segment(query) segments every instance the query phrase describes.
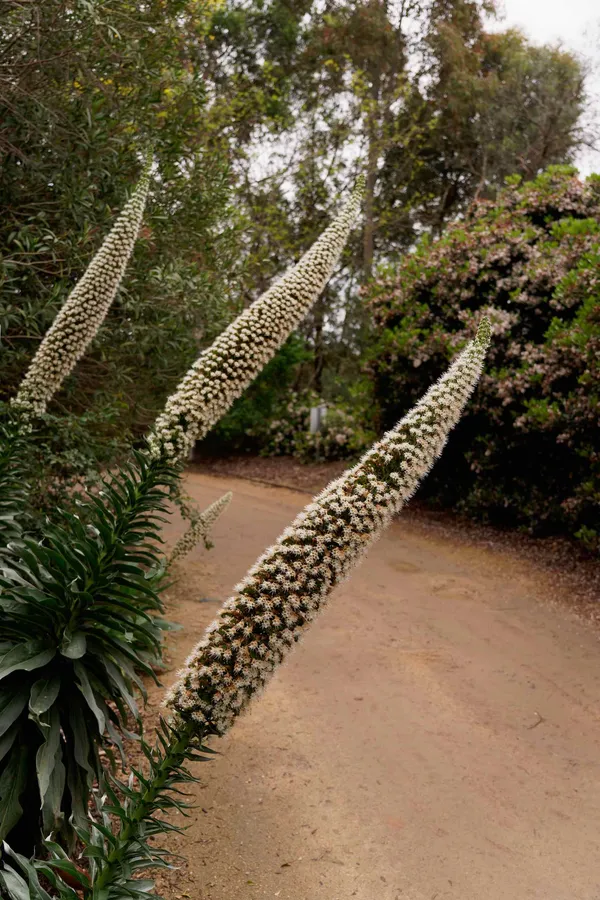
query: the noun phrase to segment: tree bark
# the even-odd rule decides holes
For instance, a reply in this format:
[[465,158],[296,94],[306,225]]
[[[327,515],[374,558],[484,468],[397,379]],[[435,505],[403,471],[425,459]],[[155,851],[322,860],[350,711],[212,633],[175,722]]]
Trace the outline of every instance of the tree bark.
[[315,391],[321,396],[323,388],[322,378],[324,367],[324,347],[323,336],[325,309],[324,297],[322,295],[314,306],[314,316],[313,337],[314,345],[313,368],[313,382]]
[[363,266],[364,279],[368,280],[372,275],[374,252],[374,235],[375,231],[374,214],[374,193],[377,177],[377,161],[376,130],[373,113],[369,120],[368,153],[364,208]]

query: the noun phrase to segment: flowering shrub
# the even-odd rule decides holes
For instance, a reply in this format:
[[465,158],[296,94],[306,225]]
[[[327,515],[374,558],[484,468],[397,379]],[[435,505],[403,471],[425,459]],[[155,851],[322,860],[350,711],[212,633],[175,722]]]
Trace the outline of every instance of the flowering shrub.
[[564,532],[577,536],[590,547],[598,546],[600,535],[600,442],[597,438],[600,409],[600,177],[580,181],[571,167],[554,167],[528,184],[513,178],[495,203],[476,203],[464,221],[451,226],[439,242],[424,241],[396,270],[382,275],[370,290],[373,314],[381,336],[369,362],[385,427],[420,392],[443,361],[451,357],[482,312],[490,317],[494,339],[488,371],[445,459],[428,482],[427,493],[436,501],[500,523],[521,525],[539,533]]
[[308,311],[325,286],[337,263],[359,210],[364,188],[364,178],[359,178],[357,185],[344,208],[298,263],[235,320],[199,358],[167,401],[164,412],[157,418],[149,438],[153,454],[176,460],[183,459],[197,440],[203,438],[256,377],[286,340]]
[[261,454],[266,456],[289,455],[305,461],[349,459],[360,454],[371,443],[371,435],[362,428],[354,415],[343,407],[326,404],[327,410],[319,431],[310,433],[310,409],[323,403],[316,393],[308,392],[303,394],[292,393],[288,402],[277,418],[269,423],[264,438],[266,442]]

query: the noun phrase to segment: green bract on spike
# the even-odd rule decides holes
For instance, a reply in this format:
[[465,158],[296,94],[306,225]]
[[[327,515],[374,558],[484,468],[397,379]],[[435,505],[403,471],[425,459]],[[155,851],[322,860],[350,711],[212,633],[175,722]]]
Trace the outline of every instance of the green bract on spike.
[[151,158],[148,158],[145,169],[133,194],[83,276],[72,291],[44,338],[27,371],[13,403],[25,419],[43,414],[48,403],[81,358],[98,331],[114,299],[136,241],[146,203],[150,181]]
[[300,513],[272,547],[266,550],[223,607],[203,639],[193,651],[166,701],[176,714],[176,720],[195,724],[201,734],[214,730],[222,735],[263,686],[326,602],[331,590],[347,575],[411,495],[441,453],[449,433],[458,420],[480,376],[490,333],[489,320],[483,319],[476,336],[411,411],[361,458],[358,464],[334,482]]
[[296,265],[233,322],[198,359],[167,401],[164,412],[157,418],[148,440],[154,455],[178,460],[184,458],[196,441],[206,435],[256,377],[304,317],[323,289],[334,270],[360,208],[363,190],[360,178],[345,207]]
[[178,559],[188,554],[201,540],[206,539],[213,525],[230,502],[233,494],[228,492],[210,505],[196,517],[192,519],[192,524],[177,542],[168,560],[168,566]]

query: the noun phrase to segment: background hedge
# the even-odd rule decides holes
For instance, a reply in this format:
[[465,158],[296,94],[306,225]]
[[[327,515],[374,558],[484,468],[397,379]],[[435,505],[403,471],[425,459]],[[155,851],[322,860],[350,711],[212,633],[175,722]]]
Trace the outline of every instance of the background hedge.
[[552,167],[529,183],[513,177],[495,203],[478,202],[435,243],[425,238],[395,271],[384,272],[368,290],[379,338],[369,360],[383,427],[390,426],[441,371],[484,312],[492,317],[494,334],[486,373],[450,447],[426,483],[425,494],[434,503],[458,509],[495,523],[521,526],[536,534],[566,533],[597,549],[600,544],[600,176],[581,181],[572,167]]

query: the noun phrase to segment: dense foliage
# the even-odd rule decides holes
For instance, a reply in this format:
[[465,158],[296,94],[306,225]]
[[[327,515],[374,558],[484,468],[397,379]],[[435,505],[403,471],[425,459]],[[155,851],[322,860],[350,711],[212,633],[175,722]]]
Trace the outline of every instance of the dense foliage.
[[139,453],[132,463],[103,483],[102,491],[79,501],[78,513],[57,512],[58,524],[46,526],[41,540],[24,535],[0,551],[0,840],[8,838],[14,849],[31,853],[42,834],[57,833],[69,844],[74,839],[73,828],[87,821],[87,804],[94,782],[103,787],[107,772],[98,751],[119,751],[124,761],[122,737],[139,715],[135,697],[138,692],[145,693],[140,675],[153,676],[152,666],[160,662],[163,622],[159,619],[162,572],[159,534],[168,496],[175,483],[177,471],[162,461],[149,462]]
[[385,427],[419,394],[443,361],[449,358],[483,312],[490,316],[494,335],[489,368],[446,456],[428,483],[427,494],[436,501],[502,523],[523,526],[537,533],[567,532],[593,547],[600,542],[600,439],[598,429],[600,410],[600,178],[592,176],[583,183],[569,167],[554,167],[530,183],[513,178],[496,203],[478,203],[437,242],[423,241],[399,268],[381,276],[370,290],[374,316],[381,335],[370,362]]
[[335,281],[301,326],[312,364],[302,366],[296,388],[311,388],[331,402],[338,400],[336,381],[356,379],[362,357],[373,335],[358,290],[379,262],[399,259],[423,231],[439,234],[476,197],[492,198],[507,176],[517,173],[529,178],[550,164],[570,162],[584,138],[581,117],[585,104],[585,71],[580,60],[563,48],[533,45],[518,31],[489,31],[487,14],[495,8],[494,0],[413,0],[409,4],[379,0],[266,0],[260,3],[224,0],[214,15],[209,41],[201,45],[199,59],[212,93],[207,116],[213,141],[220,143],[231,160],[239,206],[251,224],[242,237],[241,296],[255,298],[275,273],[299,256],[327,218],[337,195],[355,176],[358,166],[367,176],[364,229],[352,239]]
[[[324,404],[321,398],[314,392],[305,392],[301,394],[292,393],[284,406],[278,410],[276,416],[264,424],[261,434],[263,443],[262,454],[272,456],[289,455],[306,462],[313,461],[346,459],[350,460],[360,455],[372,441],[374,435],[365,429],[351,409],[340,405]],[[317,431],[310,432],[310,418],[311,408],[324,406],[324,416]]]
[[232,266],[236,241],[229,206],[230,182],[225,159],[202,144],[206,86],[194,60],[207,36],[214,5],[193,0],[153,0],[143,5],[125,0],[76,3],[58,0],[37,4],[7,1],[0,12],[0,191],[3,213],[0,229],[0,379],[2,399],[12,396],[41,338],[92,257],[139,178],[141,155],[150,144],[154,147],[153,186],[142,230],[125,282],[98,338],[49,410],[55,415],[86,413],[85,435],[76,452],[94,460],[87,447],[95,438],[141,430],[152,422],[170,389],[197,354],[199,342],[207,343],[230,317],[229,292],[236,276]]
[[[367,175],[366,229],[353,238],[331,285],[300,327],[308,361],[272,386],[273,402],[279,403],[289,383],[338,401],[338,382],[358,376],[359,361],[372,336],[358,288],[379,261],[397,258],[424,229],[437,233],[476,196],[492,196],[507,174],[531,175],[550,163],[569,161],[582,140],[581,115],[586,97],[581,63],[565,50],[533,46],[515,32],[488,33],[483,15],[494,7],[492,0],[424,0],[398,5],[375,0],[290,3],[286,0],[151,0],[141,5],[128,0],[98,0],[74,5],[65,0],[28,4],[7,0],[0,13],[0,189],[6,212],[0,231],[1,398],[10,395],[39,341],[138,177],[140,151],[152,142],[158,166],[142,234],[129,272],[102,334],[50,410],[54,415],[87,414],[81,440],[65,460],[52,453],[53,471],[58,477],[94,468],[99,440],[147,427],[180,374],[239,308],[256,298],[285,267],[295,262],[321,231],[340,193],[363,167]],[[259,390],[237,408],[231,431],[242,445],[241,421],[261,418],[265,396]]]

